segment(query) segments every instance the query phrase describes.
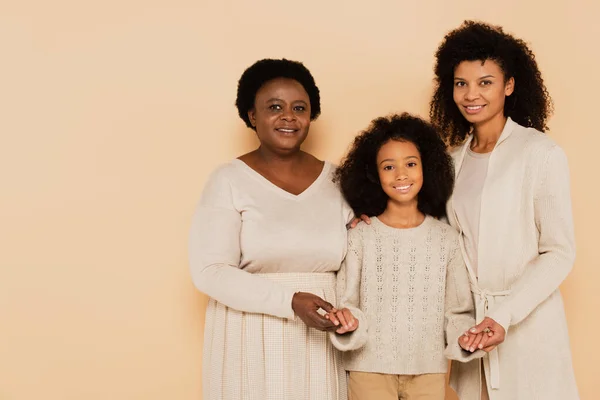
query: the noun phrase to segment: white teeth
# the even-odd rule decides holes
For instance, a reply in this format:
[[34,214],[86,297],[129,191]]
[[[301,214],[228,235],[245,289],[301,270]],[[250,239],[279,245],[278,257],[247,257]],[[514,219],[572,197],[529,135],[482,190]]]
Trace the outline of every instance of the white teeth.
[[482,108],[484,106],[467,106],[467,109],[472,110],[477,110]]
[[287,133],[292,133],[296,130],[290,129],[284,129],[282,128],[277,130],[279,131]]
[[411,185],[408,185],[404,186],[394,186],[395,189],[401,190],[405,190],[409,188],[410,188]]

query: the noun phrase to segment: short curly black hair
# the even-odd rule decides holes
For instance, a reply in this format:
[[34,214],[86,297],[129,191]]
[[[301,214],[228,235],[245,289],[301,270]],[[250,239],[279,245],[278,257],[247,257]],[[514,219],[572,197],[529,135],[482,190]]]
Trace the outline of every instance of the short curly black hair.
[[452,161],[439,134],[432,125],[418,117],[405,113],[374,119],[368,129],[356,136],[349,152],[335,173],[334,181],[339,182],[344,197],[356,215],[378,216],[386,209],[388,197],[382,188],[379,179],[376,159],[381,146],[391,140],[412,142],[420,152],[423,174],[423,185],[418,195],[418,209],[424,214],[439,218],[446,216],[446,204],[452,192],[454,184],[454,173]]
[[455,70],[462,61],[491,60],[497,62],[504,74],[506,80],[512,77],[515,81],[515,90],[506,100],[503,114],[523,126],[532,127],[543,132],[547,129],[547,120],[553,111],[553,104],[543,80],[533,52],[524,41],[504,32],[501,27],[479,22],[467,20],[458,28],[448,33],[437,50],[435,68],[435,91],[430,104],[430,120],[441,133],[448,144],[453,146],[462,143],[471,129],[471,124],[463,117],[453,99],[454,77]]
[[310,100],[311,115],[310,116],[311,120],[315,120],[321,113],[320,98],[320,92],[311,73],[301,62],[284,59],[261,59],[245,70],[238,82],[236,105],[240,117],[246,124],[249,128],[256,129],[252,126],[247,113],[254,107],[256,94],[261,87],[267,82],[277,78],[287,78],[292,79],[300,83],[306,91]]

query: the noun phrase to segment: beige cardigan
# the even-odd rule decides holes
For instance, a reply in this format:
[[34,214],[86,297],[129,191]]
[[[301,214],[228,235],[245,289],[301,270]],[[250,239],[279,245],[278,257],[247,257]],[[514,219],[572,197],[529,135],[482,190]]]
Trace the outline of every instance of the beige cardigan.
[[[563,150],[544,134],[534,129],[522,127],[509,118],[490,157],[488,173],[482,190],[478,255],[479,281],[468,264],[476,306],[476,317],[479,322],[487,315],[506,328],[506,341],[483,359],[490,400],[538,399],[543,400],[571,400],[579,398],[573,372],[565,314],[559,287],[573,267],[575,251],[567,160]],[[471,400],[480,398],[480,362],[476,360],[465,364],[453,362],[450,383],[461,399]],[[457,177],[460,172],[465,153],[472,139],[471,134],[464,144],[452,153]],[[449,223],[461,231],[451,198],[447,207]],[[464,243],[460,243],[464,253]]]

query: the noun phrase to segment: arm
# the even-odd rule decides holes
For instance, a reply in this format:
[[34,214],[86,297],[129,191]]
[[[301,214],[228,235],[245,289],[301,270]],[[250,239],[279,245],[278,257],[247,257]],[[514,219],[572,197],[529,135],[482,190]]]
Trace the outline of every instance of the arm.
[[294,318],[292,307],[293,290],[282,286],[276,283],[244,271],[239,268],[241,256],[240,241],[240,232],[242,224],[241,215],[234,205],[233,190],[228,179],[223,170],[217,170],[210,178],[204,189],[202,197],[194,215],[189,238],[189,257],[191,273],[194,284],[198,289],[226,306],[240,311],[267,314],[283,318]]
[[534,204],[535,220],[539,233],[539,255],[526,266],[523,275],[511,286],[511,294],[487,315],[498,322],[507,332],[509,326],[517,324],[523,320],[540,304],[556,291],[572,269],[575,256],[574,230],[573,225],[570,194],[569,173],[566,155],[557,145],[549,150],[541,170],[534,193]]
[[481,350],[470,352],[463,350],[459,344],[459,340],[466,331],[475,324],[473,297],[471,293],[469,277],[468,272],[457,240],[454,247],[450,253],[446,276],[445,311],[446,330],[445,328],[447,346],[444,352],[446,358],[463,362],[467,362],[482,357],[485,353]]
[[362,246],[361,233],[359,228],[348,232],[348,247],[346,256],[337,275],[337,285],[338,309],[347,308],[359,322],[357,329],[351,332],[339,335],[334,332],[329,333],[332,344],[338,349],[342,351],[355,350],[363,346],[367,339],[368,326],[365,316],[359,308],[362,259]]

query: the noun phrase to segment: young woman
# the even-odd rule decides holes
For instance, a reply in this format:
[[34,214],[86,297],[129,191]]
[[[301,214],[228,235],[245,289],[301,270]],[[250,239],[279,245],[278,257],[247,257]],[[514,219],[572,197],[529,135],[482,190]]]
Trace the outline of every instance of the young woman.
[[437,50],[435,70],[437,85],[431,104],[430,118],[450,145],[457,146],[452,154],[455,166],[456,187],[447,207],[449,223],[460,232],[461,245],[471,278],[471,290],[475,299],[478,324],[470,333],[490,332],[482,337],[466,336],[461,339],[469,349],[481,348],[489,353],[484,359],[464,364],[453,363],[450,382],[462,399],[512,400],[517,399],[575,400],[578,396],[572,365],[566,319],[559,287],[573,267],[575,251],[567,160],[563,150],[544,133],[552,104],[533,53],[524,41],[504,32],[502,28],[467,20],[461,27],[448,33]]

